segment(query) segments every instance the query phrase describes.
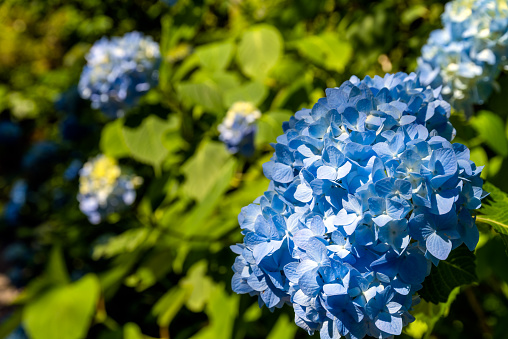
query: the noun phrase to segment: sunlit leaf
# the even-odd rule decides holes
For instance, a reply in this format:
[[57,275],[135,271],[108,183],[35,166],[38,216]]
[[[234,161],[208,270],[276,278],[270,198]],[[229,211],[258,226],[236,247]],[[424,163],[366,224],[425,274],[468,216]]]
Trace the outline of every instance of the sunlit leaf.
[[194,155],[182,166],[182,171],[186,178],[183,188],[184,192],[191,197],[199,201],[203,199],[221,176],[221,170],[231,156],[227,151],[225,145],[219,142],[205,141],[198,149]]
[[301,55],[307,58],[316,64],[324,67],[324,68],[342,73],[345,67],[348,63],[352,55],[352,46],[346,41],[340,40],[337,33],[328,32],[318,36],[312,36],[302,39],[297,42],[297,48]]
[[163,137],[170,129],[174,129],[177,126],[174,121],[168,121],[153,115],[151,115],[145,118],[140,126],[134,129],[126,127],[123,128],[123,132],[126,144],[133,158],[139,161],[153,166],[158,172],[162,163],[169,153],[169,151],[163,144]]
[[275,27],[263,24],[252,27],[244,33],[238,47],[237,60],[244,74],[252,78],[263,79],[275,65],[281,56],[283,51],[283,40],[281,35]]
[[189,82],[181,83],[178,87],[178,91],[181,96],[183,100],[188,100],[194,104],[201,106],[207,110],[214,113],[218,114],[224,111],[222,93],[218,85],[211,80],[206,82],[200,83],[193,83]]
[[262,115],[258,122],[258,130],[256,134],[256,145],[259,145],[276,142],[277,137],[283,134],[282,125],[283,121],[288,121],[292,115],[290,111],[279,110],[275,111],[268,112]]
[[223,285],[216,285],[213,289],[205,311],[209,319],[209,325],[201,330],[195,335],[190,338],[195,339],[214,339],[219,338],[224,339],[228,339],[232,338],[234,321],[238,312],[238,308],[239,296],[235,294],[231,295],[227,294]]
[[99,146],[102,153],[114,158],[119,158],[124,157],[129,155],[129,149],[126,144],[123,133],[123,119],[117,119],[117,120],[110,122],[104,126],[102,132]]
[[141,330],[137,324],[131,322],[124,325],[124,339],[143,339],[145,338],[142,333]]
[[157,322],[159,326],[164,327],[169,326],[171,322],[176,315],[180,310],[185,303],[188,293],[186,290],[179,287],[174,287],[164,294],[157,302],[154,306],[152,310],[153,315],[157,316]]
[[255,106],[259,106],[264,100],[268,94],[268,90],[266,86],[259,82],[254,81],[245,84],[239,87],[234,88],[225,93],[225,104],[228,108],[234,103],[238,101],[244,101],[251,102]]
[[471,120],[471,124],[478,132],[480,136],[492,150],[503,156],[508,156],[508,141],[505,132],[505,125],[500,116],[488,111],[480,111]]
[[227,42],[210,43],[212,44],[203,45],[197,48],[196,48],[195,52],[199,59],[202,66],[212,71],[221,70],[227,68],[233,56],[234,47],[233,43],[226,41]]
[[213,287],[213,280],[206,275],[208,263],[206,260],[201,260],[190,268],[185,278],[180,281],[180,286],[187,291],[188,297],[186,301],[186,307],[193,312],[200,312],[203,310],[211,295]]
[[286,314],[281,314],[274,327],[271,331],[267,337],[267,339],[293,339],[296,333],[297,327],[294,322],[290,320]]
[[480,215],[477,216],[476,221],[479,222],[488,224],[500,234],[508,235],[508,195],[493,185],[487,182],[483,187],[483,189],[491,194],[488,199],[482,203],[482,207],[479,211]]
[[30,337],[34,339],[75,339],[84,338],[91,323],[96,307],[100,292],[99,281],[96,276],[92,274],[88,274],[75,283],[68,285],[52,289],[30,303],[24,307],[23,316],[25,327]]
[[415,306],[413,311],[411,312],[416,319],[416,320],[404,329],[404,333],[415,339],[421,339],[425,334],[425,338],[429,338],[436,323],[443,317],[448,316],[451,305],[460,291],[459,286],[451,291],[444,303],[440,303],[436,305],[421,299],[419,304]]

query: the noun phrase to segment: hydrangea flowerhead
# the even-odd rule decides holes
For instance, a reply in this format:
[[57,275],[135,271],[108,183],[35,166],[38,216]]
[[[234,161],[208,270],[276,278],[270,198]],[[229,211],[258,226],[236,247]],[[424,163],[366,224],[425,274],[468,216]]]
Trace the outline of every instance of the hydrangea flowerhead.
[[104,37],[95,43],[86,57],[87,63],[82,72],[78,87],[81,97],[91,100],[93,108],[102,110],[107,117],[114,118],[123,116],[128,109],[136,105],[140,98],[151,88],[158,84],[158,71],[160,63],[160,55],[159,46],[150,36],[144,36],[138,32],[126,33],[123,37],[114,37],[110,39]]
[[124,168],[120,167],[115,159],[102,155],[98,155],[85,163],[79,172],[79,192],[77,197],[81,211],[86,215],[91,223],[95,224],[99,223],[112,213],[121,212],[135,201],[136,195],[135,188],[143,182],[141,178],[127,172]]
[[478,208],[483,197],[481,170],[469,158],[469,150],[463,145],[450,143],[455,131],[447,120],[451,107],[442,99],[438,90],[421,86],[413,74],[399,73],[361,80],[354,77],[337,88],[327,89],[325,98],[320,99],[312,108],[299,111],[284,126],[284,135],[278,137],[273,158],[264,167],[264,173],[271,181],[267,192],[240,212],[239,221],[245,241],[232,247],[237,255],[232,285],[234,291],[258,296],[259,303],[271,309],[288,303],[293,306],[296,324],[311,333],[319,330],[322,338],[362,338],[367,335],[379,338],[387,338],[401,333],[403,326],[414,320],[409,311],[419,298],[415,295],[433,265],[447,258],[451,250],[463,244],[474,250],[479,235],[470,210]]
[[16,225],[19,221],[21,211],[27,200],[28,190],[28,185],[26,181],[21,179],[19,179],[14,182],[9,195],[9,200],[4,209],[4,217],[7,223],[11,225]]
[[455,0],[446,4],[445,11],[442,16],[443,28],[432,32],[426,44],[422,49],[422,55],[418,60],[418,72],[423,83],[434,86],[443,86],[442,95],[458,110],[463,110],[469,117],[472,113],[472,104],[482,104],[492,92],[494,83],[502,68],[506,68],[508,64],[508,6],[506,1],[494,0]]
[[228,111],[225,118],[218,127],[220,134],[219,139],[224,142],[229,152],[234,153],[238,152],[246,156],[251,156],[254,152],[254,138],[256,130],[256,121],[261,117],[261,113],[251,102],[235,102]]
[[23,132],[20,126],[16,123],[9,121],[0,121],[0,144],[5,145],[12,145],[17,143],[21,139]]

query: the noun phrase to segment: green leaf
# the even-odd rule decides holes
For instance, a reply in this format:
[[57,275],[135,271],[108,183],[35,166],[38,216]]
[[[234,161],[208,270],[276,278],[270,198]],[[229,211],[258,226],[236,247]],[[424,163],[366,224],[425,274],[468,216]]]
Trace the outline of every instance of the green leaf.
[[214,339],[219,338],[224,339],[228,339],[232,338],[234,322],[238,312],[239,295],[234,294],[230,296],[226,294],[224,285],[216,285],[213,289],[211,293],[210,299],[206,307],[206,313],[209,319],[209,325],[201,330],[195,335],[190,338],[195,339]]
[[19,326],[22,320],[22,309],[17,309],[17,310],[13,312],[7,317],[3,319],[2,318],[2,323],[0,323],[0,338],[7,338],[11,332],[12,333]]
[[54,245],[50,253],[48,262],[45,273],[50,281],[55,284],[64,284],[62,285],[69,284],[70,280],[65,263],[61,247],[57,245]]
[[193,156],[182,166],[182,171],[186,178],[183,188],[185,194],[199,201],[203,200],[211,189],[212,189],[216,181],[219,180],[224,166],[231,157],[223,143],[204,140]]
[[201,106],[205,109],[213,113],[219,114],[224,111],[222,93],[219,87],[212,81],[211,80],[201,83],[195,83],[189,82],[181,83],[178,87],[178,91],[183,100],[189,100],[192,104]]
[[141,227],[139,228],[132,228],[118,235],[112,237],[107,240],[107,242],[96,245],[93,250],[92,258],[96,260],[103,257],[108,258],[125,253],[132,252],[140,248],[144,248],[149,247],[155,243],[160,234],[158,230],[145,227]]
[[137,324],[131,322],[124,325],[124,334],[123,338],[126,339],[143,339],[145,338],[142,333],[141,330]]
[[471,118],[471,124],[476,129],[480,136],[492,150],[505,157],[508,156],[508,141],[505,132],[504,123],[500,116],[488,111],[480,111],[475,117]]
[[505,251],[508,256],[508,235],[502,234],[500,234],[501,239],[505,247]]
[[292,115],[292,113],[288,111],[280,110],[268,112],[262,115],[258,122],[258,130],[255,137],[255,142],[258,146],[269,143],[276,142],[277,137],[283,134],[282,126],[283,122],[288,121]]
[[340,40],[337,33],[328,32],[318,36],[312,36],[299,40],[296,45],[298,50],[301,55],[318,65],[323,67],[328,70],[336,71],[342,74],[352,55],[352,46],[346,41]]
[[94,314],[100,293],[100,288],[99,281],[96,276],[92,274],[88,274],[75,283],[68,285],[52,289],[33,301],[26,305],[23,310],[23,320],[27,331],[31,339],[77,339],[85,337]]
[[205,197],[190,211],[182,222],[170,222],[171,227],[177,227],[176,231],[180,232],[187,237],[199,236],[203,237],[203,235],[211,240],[214,237],[216,229],[207,228],[214,225],[207,222],[215,218],[209,219],[208,218],[221,200],[223,194],[230,185],[230,183],[235,173],[236,166],[236,162],[234,158],[230,158],[224,165],[218,174],[216,181]]
[[183,289],[179,287],[174,287],[164,294],[157,302],[154,306],[152,310],[152,314],[157,317],[157,322],[160,327],[168,327],[171,323],[174,318],[181,308],[185,303],[187,296],[187,290]]
[[212,71],[221,70],[227,68],[230,62],[233,55],[234,47],[233,43],[227,41],[221,42],[208,44],[195,48],[195,52],[199,59],[200,63],[203,67]]
[[244,33],[239,44],[237,58],[240,67],[244,74],[252,78],[259,79],[265,78],[269,72],[277,63],[283,52],[283,40],[281,35],[275,27],[263,24],[254,26]]
[[170,122],[153,115],[151,115],[144,119],[140,126],[134,129],[126,127],[123,128],[123,133],[125,140],[125,142],[133,158],[138,161],[153,166],[156,172],[159,173],[161,164],[168,155],[170,151],[165,147],[164,147],[162,138],[166,132],[175,127],[174,122]]
[[260,318],[262,314],[262,310],[259,306],[258,302],[255,302],[247,309],[243,315],[243,321],[248,322],[252,322],[256,321]]
[[266,86],[261,83],[256,81],[252,81],[241,86],[234,88],[230,90],[225,93],[225,104],[228,108],[234,103],[238,101],[244,101],[251,102],[255,106],[259,106],[266,98],[268,94],[268,90]]
[[484,190],[490,193],[489,199],[482,203],[482,207],[478,212],[482,214],[476,217],[477,222],[489,224],[495,230],[499,233],[504,235],[508,235],[508,195],[493,185],[487,182],[483,186]]
[[123,119],[118,119],[105,125],[101,133],[100,143],[99,145],[100,149],[104,154],[114,158],[119,158],[124,157],[129,155],[129,149],[126,144],[123,133]]
[[460,291],[460,287],[456,287],[449,295],[446,302],[437,304],[437,305],[421,300],[419,304],[415,306],[413,311],[411,313],[417,319],[404,329],[404,333],[416,339],[421,339],[425,333],[425,339],[429,338],[435,325],[442,317],[446,317],[449,313],[451,305]]
[[426,278],[423,284],[423,288],[419,292],[420,296],[425,300],[436,304],[447,301],[450,294],[454,288],[464,285],[470,284],[477,281],[475,258],[475,254],[468,249],[465,245],[461,246],[453,250],[445,261],[441,261],[438,266],[432,266],[431,274]]
[[277,322],[267,337],[267,339],[293,339],[296,333],[297,328],[294,322],[290,320],[287,314],[281,314]]
[[192,266],[189,270],[186,277],[180,281],[180,286],[187,291],[188,297],[186,301],[186,307],[190,310],[197,313],[202,311],[210,298],[214,284],[212,279],[206,275],[208,263],[206,260],[201,260]]

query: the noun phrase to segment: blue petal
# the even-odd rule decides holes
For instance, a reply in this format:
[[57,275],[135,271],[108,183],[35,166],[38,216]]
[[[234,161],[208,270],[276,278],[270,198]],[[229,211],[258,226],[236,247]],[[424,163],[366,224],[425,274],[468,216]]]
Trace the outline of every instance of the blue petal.
[[426,240],[426,246],[428,251],[435,257],[440,260],[445,260],[448,256],[451,251],[452,247],[452,243],[450,239],[441,237],[436,233],[432,233]]

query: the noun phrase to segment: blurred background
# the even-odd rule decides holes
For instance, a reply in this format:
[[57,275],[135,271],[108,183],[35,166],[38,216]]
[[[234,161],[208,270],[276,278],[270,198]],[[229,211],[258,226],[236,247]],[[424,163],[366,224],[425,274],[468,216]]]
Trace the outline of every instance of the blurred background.
[[[440,28],[445,1],[409,1],[197,0],[160,1],[138,0],[4,0],[0,5],[0,299],[0,338],[103,338],[245,339],[250,338],[288,339],[309,337],[293,323],[293,311],[289,305],[272,313],[258,307],[256,298],[232,293],[230,283],[235,255],[228,247],[243,240],[236,218],[241,209],[263,193],[269,185],[260,166],[272,156],[271,142],[282,133],[282,124],[298,109],[310,106],[323,96],[325,88],[338,86],[349,77],[415,71],[417,58],[431,31]],[[508,259],[502,239],[480,223],[481,237],[476,253],[476,283],[454,290],[446,303],[434,304],[423,301],[414,311],[417,321],[406,329],[403,338],[508,338]],[[78,95],[77,86],[91,46],[102,37],[120,36],[132,31],[139,31],[160,43],[161,61],[158,86],[151,89],[124,117],[112,121]],[[468,146],[476,165],[488,165],[481,176],[507,192],[508,77],[505,71],[498,80],[499,88],[484,105],[475,107],[475,116],[467,121],[459,111],[451,114],[458,141]],[[103,153],[142,178],[134,203],[119,213],[111,213],[98,224],[92,224],[78,206],[79,171],[89,158]],[[258,121],[253,155],[231,154],[219,139],[218,126],[236,101],[250,101],[262,114]]]

